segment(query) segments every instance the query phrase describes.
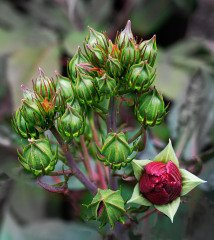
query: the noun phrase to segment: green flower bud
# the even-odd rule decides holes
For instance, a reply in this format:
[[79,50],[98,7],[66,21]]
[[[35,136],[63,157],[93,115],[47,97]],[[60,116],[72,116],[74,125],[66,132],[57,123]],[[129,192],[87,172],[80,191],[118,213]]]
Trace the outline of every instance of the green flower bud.
[[70,141],[75,137],[77,137],[83,134],[85,125],[84,118],[83,116],[79,114],[76,110],[68,105],[67,106],[65,113],[62,116],[57,119],[57,127],[60,134],[65,140],[69,142]]
[[106,70],[108,74],[112,77],[116,77],[115,78],[120,76],[122,72],[122,68],[120,62],[117,60],[119,59],[113,58],[109,55],[106,63]]
[[[57,90],[52,102],[54,103],[55,109],[54,107],[55,112],[57,112],[61,114],[63,114],[65,111],[66,105],[66,101],[64,97],[62,97],[61,90],[59,89]],[[72,97],[69,99],[73,99]]]
[[76,65],[81,63],[83,62],[87,62],[87,60],[83,53],[82,52],[80,47],[78,47],[78,49],[74,56],[73,57],[70,61],[68,65],[68,75],[74,84],[76,81],[77,74],[76,71]]
[[127,44],[127,46],[122,49],[121,52],[121,58],[120,60],[123,67],[124,68],[126,69],[127,67],[139,62],[140,60],[140,52],[138,48],[138,44],[137,46],[133,41],[129,41]]
[[75,97],[70,99],[69,99],[66,101],[67,105],[68,105],[74,109],[81,115],[83,114],[84,106],[81,106],[77,98]]
[[131,89],[140,91],[144,91],[148,90],[148,89],[154,81],[155,77],[155,73],[152,68],[152,67],[148,65],[146,61],[138,64],[132,65],[127,75],[127,80]]
[[56,87],[52,79],[51,79],[44,75],[44,73],[40,67],[39,70],[39,75],[33,83],[34,87],[33,85],[34,90],[40,97],[45,98],[49,101],[54,97],[56,91]]
[[78,73],[76,86],[75,87],[75,91],[78,98],[81,103],[89,105],[93,103],[93,102],[97,102],[100,100],[98,92],[93,78],[90,76],[79,73]]
[[38,138],[39,134],[37,130],[34,127],[31,122],[26,122],[25,118],[22,116],[21,111],[22,110],[18,109],[15,114],[15,115],[12,119],[12,123],[13,127],[17,134],[24,138]]
[[135,41],[134,38],[131,28],[131,22],[129,19],[124,30],[117,36],[116,40],[116,44],[117,44],[119,48],[125,48],[127,47],[130,40]]
[[100,67],[104,66],[107,59],[107,57],[106,53],[100,46],[100,45],[95,46],[97,47],[91,47],[90,45],[86,44],[85,46],[84,44],[86,54],[87,54],[88,59],[89,59],[92,64],[98,67]]
[[139,45],[139,49],[141,54],[141,58],[143,61],[147,60],[149,64],[149,65],[153,67],[154,66],[157,54],[156,36],[157,35],[154,35],[150,40],[144,41]]
[[117,84],[115,79],[113,78],[112,78],[106,74],[105,74],[100,78],[96,78],[96,83],[98,90],[100,96],[113,96],[115,92]]
[[23,99],[22,102],[23,104],[20,110],[22,115],[26,121],[30,123],[36,127],[39,127],[43,129],[44,131],[48,126],[48,117],[51,117],[52,114],[52,112],[50,116],[48,113],[46,113],[41,104],[36,98],[35,98],[31,100],[29,99]]
[[93,219],[97,220],[101,222],[101,227],[107,224],[108,222],[113,228],[116,222],[120,222],[124,223],[123,215],[125,215],[124,201],[121,195],[120,190],[115,191],[108,189],[104,190],[98,189],[97,193],[90,204],[85,206],[88,208],[88,219]]
[[72,84],[69,78],[63,77],[62,75],[58,74],[55,76],[57,77],[56,88],[58,90],[60,90],[61,95],[65,100],[71,98],[75,97],[74,96],[73,90],[72,88]]
[[31,139],[29,140],[29,144],[23,148],[23,153],[21,154],[18,152],[20,162],[24,168],[32,173],[37,176],[44,174],[47,174],[54,170],[56,163],[58,159],[58,151],[57,149],[54,153],[53,150],[52,152],[51,145],[48,139],[42,138],[44,139],[36,139],[38,140]]
[[158,92],[155,88],[143,94],[138,98],[135,106],[135,113],[137,117],[138,121],[143,123],[146,125],[152,126],[157,125],[161,123],[166,113],[166,110],[162,95],[158,93]]
[[88,44],[92,46],[93,47],[97,45],[100,45],[103,49],[107,49],[108,45],[107,37],[103,34],[97,31],[92,28],[89,27],[89,34],[86,38],[86,44]]
[[107,135],[106,141],[105,139],[102,149],[98,149],[100,154],[98,157],[99,160],[104,162],[105,165],[109,166],[113,169],[119,169],[122,167],[126,166],[128,162],[129,162],[133,159],[128,158],[132,152],[132,150],[127,141],[127,139],[124,133],[123,132],[117,133],[112,132]]

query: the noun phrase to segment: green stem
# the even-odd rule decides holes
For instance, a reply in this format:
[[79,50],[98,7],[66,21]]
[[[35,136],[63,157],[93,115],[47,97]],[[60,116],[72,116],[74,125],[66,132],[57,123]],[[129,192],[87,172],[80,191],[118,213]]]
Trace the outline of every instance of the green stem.
[[145,136],[145,132],[146,130],[144,126],[141,126],[140,130],[132,137],[128,140],[128,142],[129,144],[133,142],[137,139],[144,133]]

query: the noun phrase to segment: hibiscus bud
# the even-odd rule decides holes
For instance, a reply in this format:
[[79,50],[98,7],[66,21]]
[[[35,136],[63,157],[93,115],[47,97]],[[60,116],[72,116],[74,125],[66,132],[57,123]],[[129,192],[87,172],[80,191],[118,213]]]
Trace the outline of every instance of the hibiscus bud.
[[20,162],[24,168],[32,173],[37,176],[39,175],[46,174],[54,170],[58,157],[58,152],[57,148],[55,152],[52,151],[51,146],[51,145],[48,139],[43,138],[41,139],[36,139],[38,140],[30,139],[28,145],[24,147],[22,155],[18,152]]
[[127,44],[127,46],[121,50],[121,56],[120,60],[123,67],[126,68],[128,67],[126,66],[130,66],[134,64],[139,62],[140,58],[140,52],[137,45],[132,41],[129,41]]
[[50,101],[53,97],[55,93],[56,89],[55,85],[52,79],[51,79],[44,75],[44,73],[40,67],[39,70],[39,75],[33,83],[34,87],[33,85],[34,90],[37,94],[43,98],[47,98]]
[[130,69],[127,75],[127,80],[129,83],[129,87],[130,85],[131,89],[141,91],[146,91],[150,87],[153,82],[155,78],[155,74],[151,66],[148,65],[146,61],[138,64],[133,65]]
[[124,30],[117,36],[116,41],[116,45],[117,43],[119,48],[123,48],[127,47],[128,43],[130,40],[134,41],[134,37],[131,29],[131,22],[129,19]]
[[66,101],[67,105],[68,105],[78,112],[81,116],[83,113],[84,106],[81,106],[77,98],[75,97],[70,99],[69,99]]
[[171,161],[170,161],[166,163],[160,162],[154,162],[148,163],[145,167],[139,182],[140,190],[140,191],[146,199],[147,199],[152,203],[156,205],[162,205],[167,204],[171,202],[180,196],[182,188],[182,179],[181,174],[177,166]]
[[12,123],[13,127],[17,134],[24,138],[37,138],[39,134],[37,130],[34,127],[31,122],[28,123],[22,115],[20,109],[18,109],[15,114],[15,115],[12,120]]
[[156,59],[157,53],[156,36],[155,34],[150,40],[144,41],[139,45],[139,49],[141,54],[141,57],[143,61],[147,60],[149,64],[149,65],[153,67]]
[[84,74],[78,73],[77,76],[77,82],[75,88],[76,93],[78,98],[81,103],[90,105],[93,102],[97,102],[99,99],[99,95],[95,85],[94,79],[90,76]]
[[100,150],[99,148],[100,155],[98,155],[98,160],[103,161],[105,165],[109,166],[113,169],[120,169],[123,165],[123,167],[127,165],[127,163],[131,161],[129,157],[132,152],[132,150],[127,141],[127,139],[124,133],[123,132],[117,133],[112,132],[107,135],[106,141],[105,139],[103,146]]
[[65,113],[62,116],[57,119],[57,127],[60,134],[65,140],[69,142],[70,141],[75,137],[77,137],[84,133],[84,128],[85,124],[83,116],[78,113],[75,109],[68,105],[67,106]]
[[106,63],[106,70],[111,77],[115,77],[115,78],[120,76],[122,72],[122,68],[120,62],[119,63],[118,59],[114,58],[109,55]]
[[93,47],[88,44],[86,44],[85,46],[84,44],[86,55],[87,53],[87,56],[91,63],[98,67],[100,67],[104,66],[105,62],[106,62],[106,58],[107,58],[106,53],[100,46],[100,45],[95,46],[97,47]]
[[70,61],[68,65],[68,74],[74,84],[76,81],[77,74],[76,71],[76,65],[81,63],[83,62],[87,62],[87,60],[85,56],[83,54],[80,47],[78,47],[78,49],[74,56],[73,57]]
[[47,115],[41,104],[36,98],[35,98],[31,100],[29,99],[23,99],[22,102],[23,104],[20,110],[22,115],[26,121],[30,123],[36,127],[37,126],[43,128],[41,129],[46,129],[47,127],[47,123],[46,118],[48,118],[48,113]]
[[139,122],[141,122],[146,125],[152,126],[157,125],[161,123],[166,113],[166,110],[162,95],[161,96],[155,88],[151,90],[150,90],[139,97],[138,96],[137,101],[135,107],[135,113]]
[[100,78],[96,78],[96,84],[100,95],[103,96],[101,95],[111,96],[115,93],[116,85],[116,80],[113,78],[112,78],[106,74],[105,74]]
[[73,98],[74,96],[74,95],[70,79],[62,76],[63,75],[61,75],[57,73],[56,76],[57,77],[56,88],[59,92],[60,91],[61,96],[66,100],[70,98]]
[[107,37],[103,34],[95,30],[94,29],[89,27],[89,36],[86,37],[86,43],[92,46],[93,47],[97,45],[100,45],[103,49],[107,49],[108,45]]

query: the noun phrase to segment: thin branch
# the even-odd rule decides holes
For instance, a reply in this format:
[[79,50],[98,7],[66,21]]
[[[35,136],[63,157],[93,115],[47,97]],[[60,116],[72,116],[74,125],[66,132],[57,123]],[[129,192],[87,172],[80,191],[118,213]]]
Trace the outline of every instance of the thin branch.
[[[96,164],[100,180],[102,188],[107,188],[106,182],[105,179],[103,172],[104,170],[104,172],[106,176],[107,180],[109,180],[109,175],[107,169],[108,168],[104,166],[98,161],[97,160]],[[101,142],[100,144],[99,138],[96,127],[95,128],[94,120],[89,120],[92,131],[92,133],[94,141],[97,146],[97,147],[101,147]],[[103,170],[102,169],[103,167]]]
[[73,158],[72,154],[69,152],[67,144],[65,144],[60,135],[54,126],[50,130],[57,140],[62,149],[65,156],[67,160],[69,166],[73,172],[73,173],[88,190],[94,195],[96,194],[98,189],[96,185],[89,180],[80,170],[76,164],[76,163]]
[[150,211],[145,214],[140,218],[138,219],[138,223],[139,222],[147,218],[153,214],[154,213],[158,211],[155,209],[154,209]]
[[67,186],[57,187],[59,186],[52,186],[43,182],[42,182],[41,178],[43,177],[38,177],[37,180],[38,185],[39,185],[46,190],[50,192],[57,193],[68,194],[69,190],[68,190]]
[[84,164],[89,176],[90,180],[94,182],[95,180],[94,176],[93,171],[90,164],[90,158],[87,147],[85,143],[85,140],[83,135],[81,135],[80,138],[80,142],[82,147],[83,153],[84,158],[83,159]]
[[129,144],[136,140],[137,139],[144,133],[145,136],[146,134],[146,130],[144,126],[141,126],[140,130],[132,137],[128,140],[128,142]]
[[112,131],[116,132],[117,128],[116,116],[117,114],[116,106],[116,102],[114,97],[113,97],[110,99],[109,112],[107,116],[107,129],[108,133]]

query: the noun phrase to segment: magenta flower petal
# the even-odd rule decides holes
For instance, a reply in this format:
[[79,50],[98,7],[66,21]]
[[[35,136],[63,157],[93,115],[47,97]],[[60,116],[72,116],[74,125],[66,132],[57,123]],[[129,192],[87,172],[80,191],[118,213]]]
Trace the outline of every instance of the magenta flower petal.
[[182,179],[181,174],[177,166],[171,161],[167,162],[169,163],[157,162],[153,162],[149,163],[146,165],[139,182],[140,190],[144,197],[150,201],[152,203],[158,205],[163,205],[169,203],[174,200],[178,197],[180,196],[182,188]]

